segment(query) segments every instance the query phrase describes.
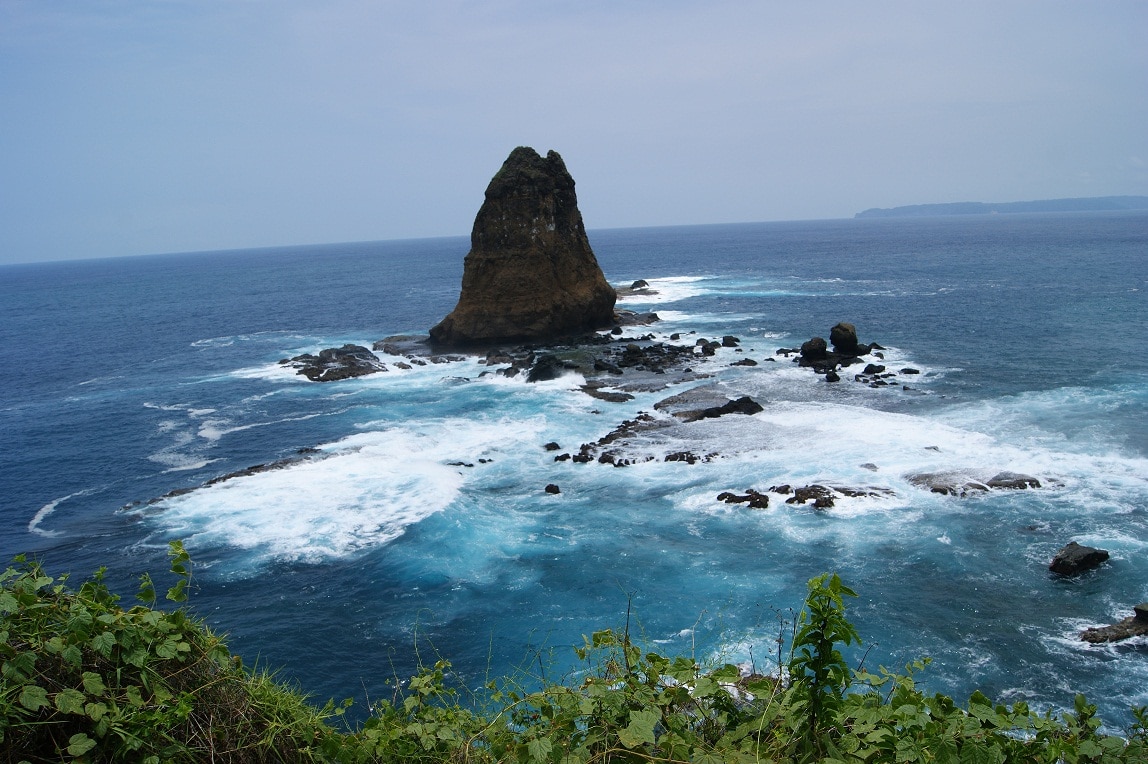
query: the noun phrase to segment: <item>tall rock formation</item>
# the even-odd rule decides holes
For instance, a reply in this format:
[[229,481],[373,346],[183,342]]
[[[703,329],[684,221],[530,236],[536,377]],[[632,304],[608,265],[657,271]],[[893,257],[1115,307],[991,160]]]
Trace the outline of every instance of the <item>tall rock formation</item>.
[[522,341],[541,341],[611,326],[616,291],[608,284],[591,249],[577,204],[573,180],[559,155],[551,150],[544,159],[530,147],[516,147],[487,187],[484,202],[477,215],[471,235],[471,248],[465,259],[460,298],[453,311],[429,331],[433,344],[459,347]]

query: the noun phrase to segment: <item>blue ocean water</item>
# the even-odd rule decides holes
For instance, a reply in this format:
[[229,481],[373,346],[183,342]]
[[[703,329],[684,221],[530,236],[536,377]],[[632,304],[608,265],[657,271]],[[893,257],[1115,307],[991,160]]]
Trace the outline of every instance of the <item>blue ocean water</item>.
[[[10,354],[0,400],[0,554],[34,553],[54,571],[83,575],[104,564],[127,596],[140,572],[163,573],[167,540],[184,539],[196,562],[193,605],[248,660],[278,669],[319,698],[378,698],[433,650],[452,660],[462,680],[475,685],[550,652],[561,671],[584,633],[621,624],[629,606],[641,637],[663,651],[771,667],[780,623],[801,605],[808,577],[835,570],[860,594],[849,610],[863,637],[866,666],[895,666],[930,655],[924,686],[963,697],[978,688],[999,699],[1062,708],[1084,691],[1114,728],[1130,721],[1129,706],[1148,703],[1146,642],[1096,648],[1075,639],[1080,629],[1121,619],[1148,596],[1148,359],[1141,346],[1148,319],[1148,215],[1137,212],[749,224],[592,231],[589,237],[608,279],[619,286],[645,278],[657,294],[624,299],[618,307],[659,313],[656,337],[741,338],[697,369],[710,376],[691,384],[754,397],[766,410],[661,431],[629,446],[638,456],[686,449],[719,456],[700,463],[650,461],[623,468],[555,461],[546,442],[574,451],[681,389],[641,392],[624,404],[582,394],[578,376],[535,384],[490,374],[476,359],[400,369],[335,384],[310,383],[277,360],[349,342],[367,345],[390,334],[425,333],[458,299],[465,237],[0,266],[0,338]],[[887,368],[920,370],[878,390],[850,379],[832,385],[774,352],[827,332],[838,320],[854,322],[863,341],[883,344]],[[765,511],[716,502],[719,491],[814,483],[885,489],[880,496],[843,499],[826,512],[773,500]],[[1013,473],[1039,476],[1043,488],[958,497],[929,493],[906,479],[916,472]],[[1075,580],[1050,577],[1047,562],[1070,539],[1110,550],[1110,563]],[[148,500],[314,447],[326,458],[230,480],[149,505]]]

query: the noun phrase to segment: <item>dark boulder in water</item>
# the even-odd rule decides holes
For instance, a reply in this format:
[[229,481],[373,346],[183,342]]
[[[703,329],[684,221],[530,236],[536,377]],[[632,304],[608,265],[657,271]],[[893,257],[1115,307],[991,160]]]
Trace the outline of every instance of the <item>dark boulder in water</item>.
[[348,344],[338,348],[322,349],[318,355],[305,354],[281,361],[280,364],[295,367],[298,374],[305,376],[311,381],[322,382],[335,381],[367,375],[387,370],[386,366],[367,348],[359,345]]
[[[960,470],[951,471],[912,473],[905,475],[905,479],[912,484],[935,493],[964,497],[973,493],[986,492],[990,490],[1019,490],[1033,488],[1040,488],[1042,484],[1038,478],[1028,475],[1006,471],[993,473],[977,471],[972,473]],[[939,451],[938,447],[926,447],[930,450]]]
[[754,415],[764,410],[762,405],[748,396],[743,396],[735,400],[729,400],[723,405],[707,407],[697,411],[678,416],[686,421],[696,421],[701,419],[716,418],[729,414],[737,413],[747,415]]
[[1076,542],[1070,542],[1057,552],[1049,566],[1050,571],[1062,576],[1074,576],[1097,567],[1109,559],[1109,551],[1081,545]]
[[1042,483],[1036,478],[1031,476],[1018,473],[1008,472],[1000,472],[988,480],[987,484],[990,488],[999,489],[1008,489],[1021,490],[1031,488],[1040,488]]
[[551,150],[544,159],[530,147],[518,147],[513,151],[488,186],[472,230],[470,251],[465,258],[460,298],[454,310],[430,331],[431,342],[438,345],[473,346],[513,341],[543,341],[608,327],[614,322],[615,290],[608,284],[591,249],[575,196],[575,185],[560,156]]
[[855,326],[850,323],[841,322],[832,327],[830,334],[830,342],[837,353],[848,355],[859,355],[858,339]]
[[717,500],[729,504],[738,504],[745,503],[752,509],[764,509],[769,507],[769,500],[768,496],[753,489],[749,489],[745,494],[736,494],[732,492],[722,492],[718,494]]
[[556,379],[564,374],[566,370],[565,366],[561,360],[552,354],[544,354],[539,356],[530,370],[527,379],[528,382],[533,382],[546,381]]
[[[802,344],[797,361],[801,367],[812,368],[816,373],[823,374],[836,371],[840,367],[846,367],[860,362],[860,357],[870,354],[873,350],[882,347],[875,343],[863,344],[858,342],[855,326],[851,323],[841,322],[832,327],[830,334],[830,342],[834,349],[829,351],[829,344],[821,337],[814,337]],[[777,354],[790,355],[793,349],[778,349]]]
[[820,337],[814,337],[802,344],[800,350],[800,354],[802,361],[821,361],[827,358],[828,345],[824,339]]

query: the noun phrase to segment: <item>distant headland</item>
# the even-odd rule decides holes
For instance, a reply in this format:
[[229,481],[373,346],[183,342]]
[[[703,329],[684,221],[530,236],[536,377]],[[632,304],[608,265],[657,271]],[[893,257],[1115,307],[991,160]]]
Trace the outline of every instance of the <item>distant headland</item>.
[[1093,211],[1148,210],[1148,196],[1107,196],[1103,197],[1071,198],[998,203],[966,202],[911,205],[891,208],[871,208],[855,214],[856,218],[913,217],[991,214]]

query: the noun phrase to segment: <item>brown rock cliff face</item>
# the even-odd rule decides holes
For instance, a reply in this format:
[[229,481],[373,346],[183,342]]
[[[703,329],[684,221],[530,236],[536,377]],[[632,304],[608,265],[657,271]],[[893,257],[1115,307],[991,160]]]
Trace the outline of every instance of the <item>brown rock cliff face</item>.
[[465,259],[460,299],[454,310],[430,331],[431,342],[439,345],[470,346],[516,341],[540,341],[612,326],[616,293],[606,280],[589,245],[571,177],[558,153],[550,151],[544,159],[530,147],[517,147],[488,185],[471,234],[471,249]]

